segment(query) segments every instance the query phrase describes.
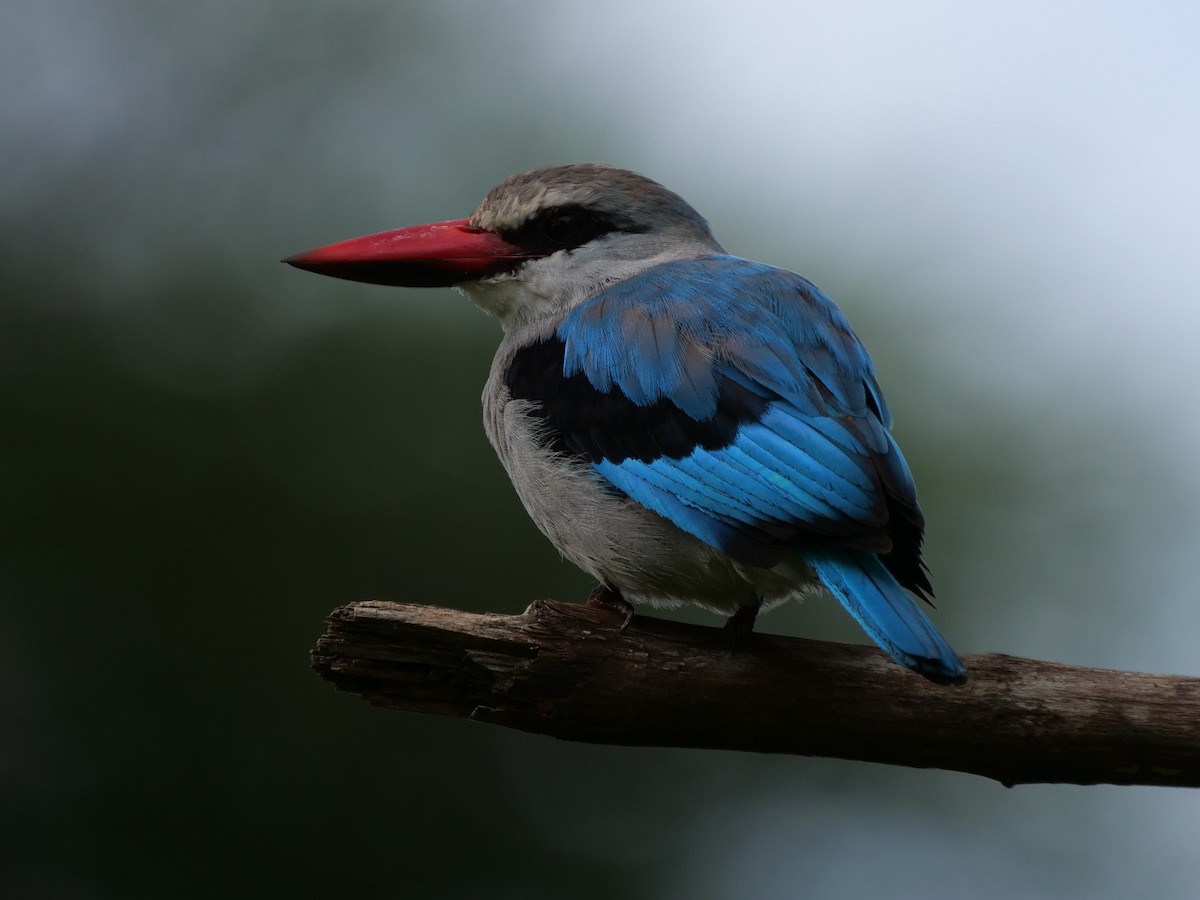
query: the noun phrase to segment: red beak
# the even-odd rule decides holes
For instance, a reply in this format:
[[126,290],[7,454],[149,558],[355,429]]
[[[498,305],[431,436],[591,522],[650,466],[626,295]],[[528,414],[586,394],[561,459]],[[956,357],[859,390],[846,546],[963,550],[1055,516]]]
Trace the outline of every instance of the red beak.
[[469,225],[469,220],[461,219],[388,231],[335,243],[287,258],[282,261],[298,268],[335,277],[376,284],[412,287],[445,287],[510,271],[523,261],[537,255],[507,241],[496,234]]

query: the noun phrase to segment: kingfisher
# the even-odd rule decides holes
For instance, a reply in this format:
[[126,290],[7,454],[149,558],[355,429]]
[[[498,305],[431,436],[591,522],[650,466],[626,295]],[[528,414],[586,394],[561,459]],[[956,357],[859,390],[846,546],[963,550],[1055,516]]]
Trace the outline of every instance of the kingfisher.
[[621,610],[627,623],[635,602],[671,608],[689,602],[725,616],[733,636],[749,634],[760,610],[825,588],[896,663],[940,684],[962,684],[967,676],[962,662],[917,603],[933,597],[927,568],[922,559],[924,520],[909,467],[890,431],[892,420],[870,357],[839,307],[813,283],[794,272],[727,254],[705,219],[681,197],[641,174],[596,163],[536,169],[510,177],[491,190],[470,217],[378,233],[325,246],[283,260],[300,269],[362,282],[403,287],[456,287],[504,329],[482,397],[485,430],[527,513],[558,551],[599,583],[588,602]]

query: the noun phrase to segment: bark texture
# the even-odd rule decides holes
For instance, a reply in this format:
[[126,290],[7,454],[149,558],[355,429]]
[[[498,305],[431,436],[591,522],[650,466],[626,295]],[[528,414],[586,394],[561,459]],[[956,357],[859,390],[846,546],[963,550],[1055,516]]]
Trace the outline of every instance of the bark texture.
[[688,747],[823,756],[974,773],[1010,785],[1041,782],[1200,786],[1200,679],[1069,666],[997,654],[965,657],[971,680],[963,687],[938,686],[897,666],[876,649],[753,633],[734,648],[723,630],[636,616],[624,631],[613,611],[546,601],[535,602],[520,616],[470,613],[428,606],[370,601],[335,609],[313,655],[313,667],[334,685],[382,707],[468,718],[569,740],[626,745]]

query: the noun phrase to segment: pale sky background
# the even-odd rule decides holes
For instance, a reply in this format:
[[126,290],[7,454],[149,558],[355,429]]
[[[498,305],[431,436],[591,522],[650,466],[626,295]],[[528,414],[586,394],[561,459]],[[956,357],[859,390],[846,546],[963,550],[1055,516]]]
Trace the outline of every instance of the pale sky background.
[[[0,199],[14,272],[61,270],[80,285],[69,314],[86,311],[138,377],[190,396],[221,398],[254,392],[292,361],[300,341],[379,312],[475,347],[495,329],[462,300],[433,292],[403,298],[291,274],[273,260],[341,237],[467,214],[493,183],[522,168],[586,159],[628,166],[666,183],[704,213],[729,251],[803,271],[841,303],[876,358],[909,460],[933,488],[923,495],[947,628],[961,652],[999,651],[1081,664],[1200,675],[1200,614],[1193,568],[1200,531],[1195,343],[1200,329],[1200,5],[1179,3],[566,3],[217,2],[181,5],[50,0],[0,8]],[[605,751],[500,739],[490,775],[508,794],[504,811],[548,851],[644,863],[670,898],[1192,898],[1200,881],[1200,794],[1140,788],[1001,787],[967,776],[844,765],[816,787],[798,774],[807,760],[685,753],[622,797],[587,781],[588,763],[615,765]],[[256,301],[217,345],[196,337],[212,324],[195,308],[156,308],[154,296],[180,277],[229,285],[256,279]],[[964,479],[993,465],[1018,474],[1018,490],[961,502]],[[923,472],[909,440],[961,461],[963,475]],[[622,799],[667,796],[658,819],[626,820]],[[538,792],[560,782],[574,818],[563,830],[560,794]]]

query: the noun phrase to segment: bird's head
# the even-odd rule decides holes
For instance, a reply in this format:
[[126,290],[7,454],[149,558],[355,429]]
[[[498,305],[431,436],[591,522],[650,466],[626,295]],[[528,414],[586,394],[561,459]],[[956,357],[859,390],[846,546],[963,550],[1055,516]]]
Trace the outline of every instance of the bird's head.
[[591,164],[580,164],[535,170],[510,177],[492,190],[469,218],[400,229],[340,242],[285,259],[293,266],[337,277],[379,284],[415,287],[460,287],[475,304],[498,317],[506,328],[554,314],[575,305],[604,287],[665,261],[722,252],[704,219],[680,197],[649,179],[626,170]]

